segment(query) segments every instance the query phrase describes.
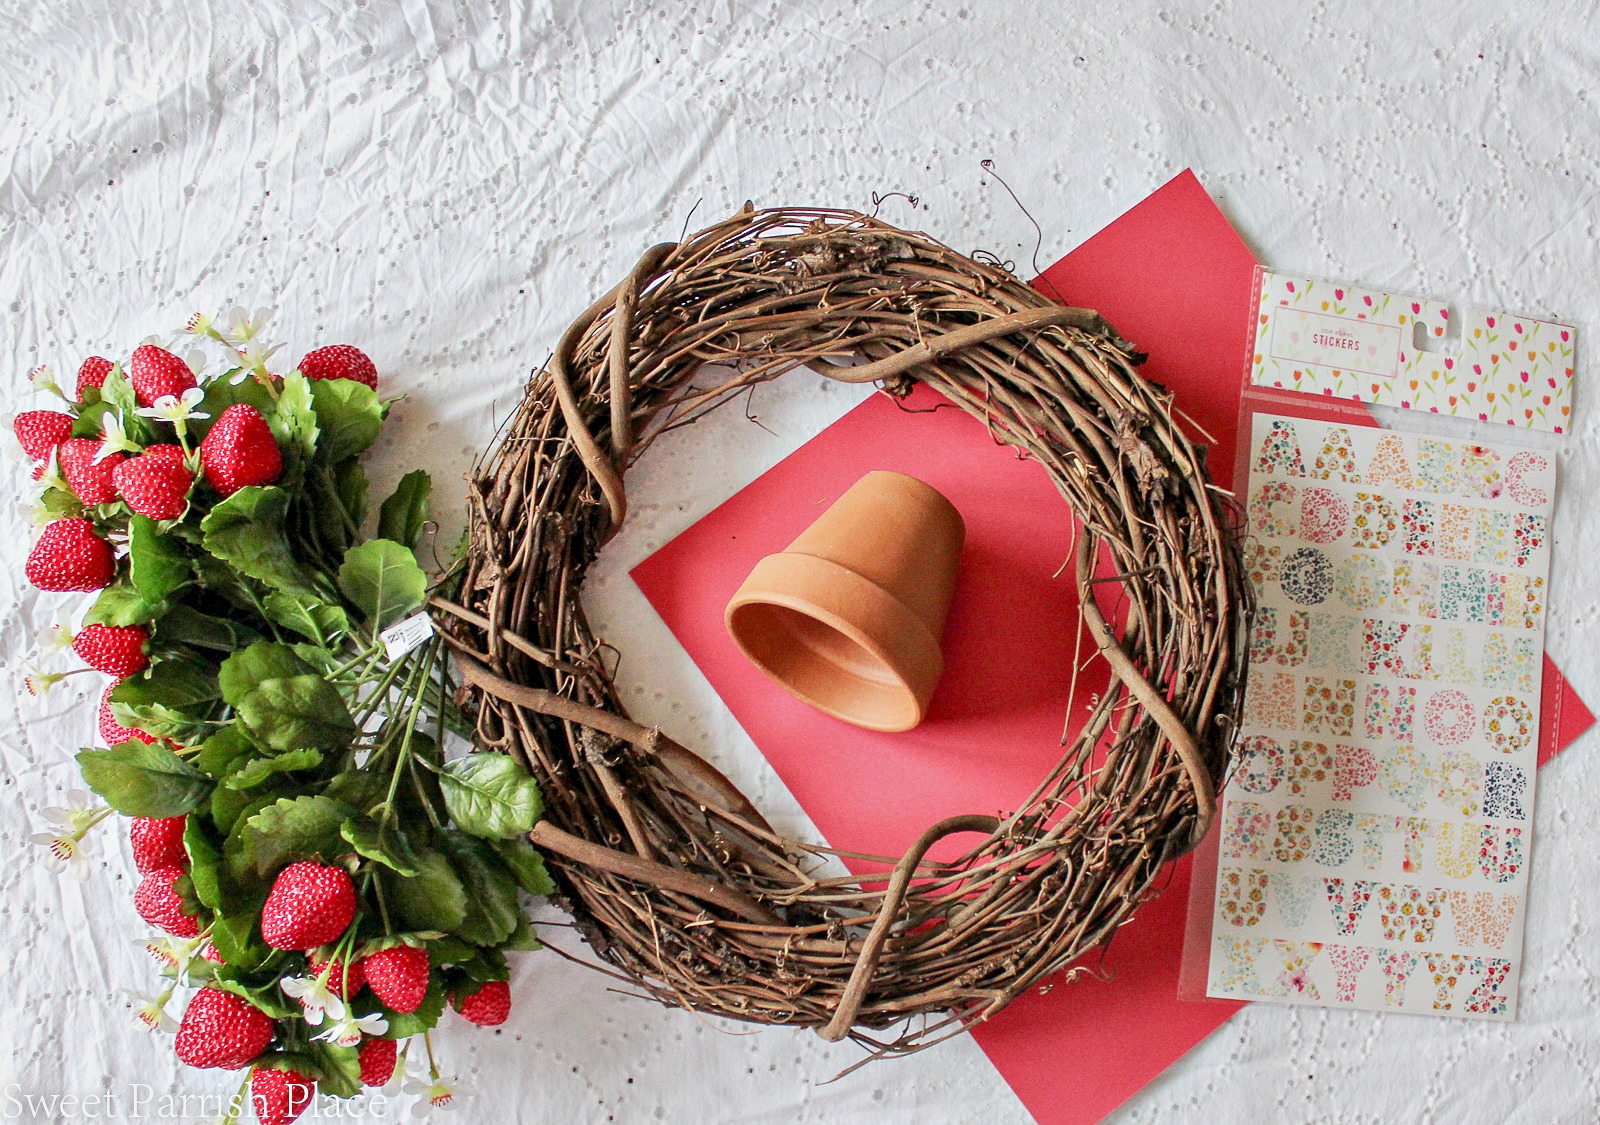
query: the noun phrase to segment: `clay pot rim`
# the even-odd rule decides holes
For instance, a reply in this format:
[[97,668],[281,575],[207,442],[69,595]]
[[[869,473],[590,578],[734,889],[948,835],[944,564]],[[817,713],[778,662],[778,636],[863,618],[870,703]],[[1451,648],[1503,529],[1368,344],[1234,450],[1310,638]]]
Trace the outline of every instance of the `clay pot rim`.
[[[764,674],[810,706],[840,720],[865,729],[889,733],[905,732],[920,724],[927,713],[927,698],[943,673],[944,658],[939,642],[922,618],[885,588],[837,562],[804,552],[785,551],[764,557],[752,572],[751,578],[768,562],[820,571],[855,588],[858,592],[890,606],[903,621],[897,636],[902,639],[902,655],[912,667],[926,670],[927,692],[921,693],[896,660],[894,651],[836,612],[808,598],[778,589],[742,589],[726,606],[723,626],[743,654]],[[752,605],[774,606],[795,612],[824,624],[852,642],[881,667],[908,705],[908,722],[874,722],[846,712],[798,688],[752,652],[733,623],[738,611]]]

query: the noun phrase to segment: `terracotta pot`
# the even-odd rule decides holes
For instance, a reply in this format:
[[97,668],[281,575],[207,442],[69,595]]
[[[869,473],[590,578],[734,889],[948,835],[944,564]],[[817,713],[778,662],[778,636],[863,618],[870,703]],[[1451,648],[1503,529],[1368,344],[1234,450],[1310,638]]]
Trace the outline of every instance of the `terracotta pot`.
[[965,531],[961,515],[942,494],[913,476],[879,470],[861,478],[783,552],[761,559],[726,607],[725,624],[734,641],[759,668],[800,699],[837,718],[876,731],[904,731],[916,726],[923,718],[944,665],[939,640],[952,594]]

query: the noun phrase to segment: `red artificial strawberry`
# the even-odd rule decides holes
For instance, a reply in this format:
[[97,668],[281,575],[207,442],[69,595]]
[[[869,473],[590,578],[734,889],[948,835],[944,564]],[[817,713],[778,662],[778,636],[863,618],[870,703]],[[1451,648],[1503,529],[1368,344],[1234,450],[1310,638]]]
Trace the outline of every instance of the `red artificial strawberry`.
[[149,640],[149,633],[142,625],[116,626],[100,624],[91,624],[83,627],[78,633],[73,643],[73,649],[90,667],[119,679],[134,675],[148,667],[149,661],[144,649]]
[[175,1051],[180,1061],[194,1067],[238,1069],[250,1064],[265,1051],[272,1039],[274,1030],[271,1018],[239,996],[213,988],[203,988],[194,997],[183,1014],[175,1041]]
[[148,447],[141,456],[121,461],[112,473],[115,488],[133,512],[155,520],[179,519],[187,506],[187,496],[195,477],[185,464],[182,447],[175,445],[163,444]]
[[140,456],[168,464],[186,464],[187,458],[182,447],[178,445],[169,443],[158,443],[146,447]]
[[429,959],[426,950],[406,945],[398,945],[367,955],[363,964],[368,986],[384,1005],[394,1011],[404,1013],[416,1012],[427,992],[429,981]]
[[209,962],[220,964],[226,964],[225,959],[212,942],[206,941],[200,951],[201,958]]
[[147,923],[179,938],[192,938],[199,934],[198,920],[193,916],[182,912],[182,901],[172,884],[185,873],[181,868],[175,866],[155,869],[145,874],[135,894],[134,902],[137,912]]
[[47,457],[51,450],[70,438],[74,420],[71,415],[56,411],[37,410],[18,413],[13,422],[14,431],[25,452],[29,458],[36,461]]
[[394,1039],[378,1038],[369,1038],[361,1046],[358,1053],[360,1083],[369,1087],[382,1087],[392,1079],[397,1061],[398,1044]]
[[61,470],[69,486],[85,505],[112,503],[117,499],[117,493],[113,478],[114,471],[125,459],[125,455],[117,451],[97,460],[102,447],[102,442],[89,438],[75,438],[63,442],[58,448],[57,455]]
[[342,935],[353,919],[356,907],[355,889],[347,872],[341,867],[303,861],[292,864],[280,871],[262,910],[261,935],[268,945],[278,949],[304,950],[332,942]]
[[455,998],[454,1005],[460,1014],[469,1021],[482,1026],[497,1026],[505,1022],[509,1015],[511,1007],[511,999],[508,982],[503,981],[485,982],[478,990],[463,998],[459,995]]
[[314,956],[308,960],[313,973],[320,976],[326,968],[328,973],[327,988],[341,999],[348,999],[361,990],[365,983],[364,961],[357,959],[350,966],[347,974],[341,961],[337,957],[325,961]]
[[183,392],[198,385],[193,371],[183,359],[171,352],[155,345],[147,344],[135,349],[128,370],[128,375],[138,403],[141,407],[150,407],[160,398],[170,395],[181,396]]
[[112,684],[107,686],[102,697],[99,714],[99,733],[108,746],[116,746],[131,739],[135,739],[151,745],[158,740],[134,728],[127,727],[117,722],[112,712],[110,695],[116,685]]
[[84,392],[88,387],[101,388],[114,365],[112,361],[98,356],[92,356],[85,359],[80,367],[77,377],[76,398],[81,402],[84,397]]
[[136,868],[144,874],[165,868],[185,869],[190,862],[184,844],[186,815],[167,818],[132,818],[129,829],[130,840]]
[[295,1120],[310,1106],[316,1095],[315,1084],[313,1080],[291,1069],[271,1069],[257,1068],[251,1076],[251,1101],[260,1125],[288,1125]]
[[66,518],[53,521],[46,526],[26,561],[25,572],[27,579],[41,590],[62,592],[99,590],[109,584],[114,576],[114,561],[110,545],[96,533],[92,522],[79,518]]
[[206,481],[225,498],[245,486],[272,484],[280,477],[283,466],[282,456],[267,422],[254,407],[241,403],[228,407],[205,436],[198,450]]
[[374,363],[368,356],[352,345],[342,344],[321,347],[307,354],[300,363],[299,370],[309,379],[347,379],[361,383],[376,390],[378,377]]

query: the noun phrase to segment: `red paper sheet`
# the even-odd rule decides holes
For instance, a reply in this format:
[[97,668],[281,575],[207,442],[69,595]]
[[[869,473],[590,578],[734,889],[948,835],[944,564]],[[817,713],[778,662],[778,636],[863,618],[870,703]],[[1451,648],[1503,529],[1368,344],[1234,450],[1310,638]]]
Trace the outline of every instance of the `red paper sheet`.
[[[1024,798],[1059,752],[1078,618],[1070,570],[1060,573],[1071,543],[1071,520],[1041,469],[994,444],[979,423],[952,409],[907,414],[879,395],[853,411],[633,570],[635,580],[830,843],[851,849],[896,855],[930,822],[954,813],[1010,811]],[[906,734],[869,733],[817,713],[772,684],[740,655],[722,628],[722,607],[760,556],[780,549],[860,475],[874,469],[895,469],[920,477],[947,494],[968,522],[968,541],[944,639],[949,665],[925,724]],[[1144,373],[1175,391],[1177,404],[1216,442],[1210,463],[1219,482],[1231,481],[1253,257],[1191,173],[1184,173],[1052,268],[1038,283],[1051,296],[1098,309],[1151,356]],[[1174,864],[1171,881],[1090,965],[1101,975],[1023,998],[973,1034],[1032,1114],[1045,1125],[1086,1125],[1101,1119],[1221,1024],[1241,1005],[1225,1001],[1187,1002],[1177,999],[1191,863]],[[1593,721],[1567,689],[1560,731],[1544,732],[1550,754]],[[1073,730],[1107,676],[1097,661],[1091,674],[1079,676]],[[1564,680],[1547,661],[1546,692],[1564,690]],[[908,405],[926,408],[938,400],[920,389]]]

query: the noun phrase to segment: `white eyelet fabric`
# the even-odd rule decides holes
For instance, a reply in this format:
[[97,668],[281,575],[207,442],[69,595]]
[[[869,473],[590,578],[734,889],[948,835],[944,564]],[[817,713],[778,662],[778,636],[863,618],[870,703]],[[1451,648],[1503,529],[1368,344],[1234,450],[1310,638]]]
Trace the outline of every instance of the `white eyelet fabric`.
[[[85,355],[125,356],[148,335],[178,329],[196,309],[277,306],[269,332],[291,364],[313,346],[354,342],[376,360],[385,392],[405,395],[372,458],[375,498],[410,467],[434,473],[445,551],[462,527],[461,481],[567,323],[653,244],[722,217],[745,202],[874,208],[966,251],[989,250],[1029,277],[1191,165],[1261,260],[1286,270],[1561,320],[1580,328],[1573,432],[1561,442],[1548,648],[1579,691],[1600,702],[1600,450],[1593,334],[1600,326],[1595,250],[1600,176],[1600,38],[1592,7],[1566,4],[1044,4],[1013,0],[579,2],[56,0],[8,5],[0,24],[0,411],[33,409],[25,374],[44,361],[70,380]],[[1115,1122],[1592,1122],[1600,1105],[1600,764],[1600,737],[1591,733],[1540,773],[1520,1020],[1508,1025],[1259,1005],[1242,1012],[1112,1116]],[[136,879],[121,828],[96,833],[87,883],[50,875],[28,838],[79,783],[72,753],[94,740],[99,674],[69,678],[42,706],[22,694],[23,667],[52,623],[88,597],[38,593],[21,576],[32,532],[17,506],[31,483],[14,441],[0,488],[0,775],[1,1121],[91,1121],[86,1097],[116,1095],[123,1120],[214,1120],[240,1076],[180,1067],[169,1038],[140,1029],[124,990],[158,987],[131,898]],[[454,1119],[490,1125],[526,1122],[1019,1123],[1030,1116],[974,1044],[965,1040],[827,1082],[860,1054],[805,1032],[732,1026],[621,995],[604,979],[546,952],[516,960],[512,1019],[489,1031],[447,1014],[433,1042],[442,1069],[465,1088]],[[627,569],[868,394],[799,374],[660,442],[630,479],[630,522],[593,571],[585,595],[597,629],[622,649],[622,687],[636,716],[705,751],[787,829],[809,822],[627,577]],[[540,935],[581,957],[586,950],[552,910]],[[404,1096],[342,1120],[400,1120],[413,1099]]]

